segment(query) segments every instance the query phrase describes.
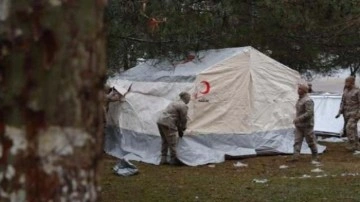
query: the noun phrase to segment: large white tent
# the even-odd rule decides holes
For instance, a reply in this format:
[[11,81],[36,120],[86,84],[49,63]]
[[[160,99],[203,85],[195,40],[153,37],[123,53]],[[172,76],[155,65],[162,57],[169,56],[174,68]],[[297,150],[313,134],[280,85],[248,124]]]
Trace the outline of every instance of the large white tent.
[[[108,84],[123,92],[128,91],[123,102],[111,103],[107,116],[108,122],[105,139],[105,151],[109,154],[117,157],[157,164],[160,160],[161,139],[156,124],[159,113],[172,101],[176,99],[181,91],[191,92],[192,98],[189,104],[189,122],[183,138],[179,139],[177,147],[178,157],[185,164],[193,166],[224,161],[226,155],[233,156],[241,156],[265,154],[285,153],[289,154],[293,152],[293,146],[294,130],[292,122],[295,112],[294,106],[297,99],[297,85],[300,81],[299,73],[281,64],[251,47],[242,47],[203,51],[187,60],[176,62],[149,60],[123,73],[108,80]],[[302,153],[310,153],[309,149],[304,142]],[[319,145],[319,152],[323,152],[325,147]]]

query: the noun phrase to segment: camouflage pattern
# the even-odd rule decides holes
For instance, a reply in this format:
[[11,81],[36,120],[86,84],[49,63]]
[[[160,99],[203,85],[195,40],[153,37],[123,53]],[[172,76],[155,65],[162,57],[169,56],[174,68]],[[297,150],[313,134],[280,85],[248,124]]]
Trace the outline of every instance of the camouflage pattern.
[[176,131],[179,128],[183,130],[186,128],[187,120],[188,106],[181,100],[170,103],[167,107],[162,113],[159,118],[157,122],[159,124],[167,126],[172,129]]
[[111,102],[124,101],[124,96],[119,93],[114,87],[111,88],[107,86],[106,85],[105,90],[104,102],[103,109],[104,110],[103,117],[103,122],[105,127],[108,122],[109,124],[109,122],[108,118],[107,113],[109,110],[109,105]]
[[105,99],[106,102],[112,102],[121,101],[123,97],[114,87],[110,89],[110,91],[106,94]]
[[349,118],[347,123],[346,126],[346,133],[348,138],[349,144],[348,149],[353,151],[356,150],[360,150],[359,138],[358,137],[357,125],[358,119],[356,118]]
[[359,119],[360,117],[359,115],[360,111],[360,89],[355,87],[349,90],[347,89],[344,89],[344,90],[340,106],[339,114],[343,114],[343,115],[346,119],[353,118]]
[[123,100],[123,95],[122,95],[113,87],[109,89],[107,93],[106,91],[105,100],[104,98],[105,103],[104,104],[104,108],[105,112],[107,112],[109,108],[109,104],[110,102],[123,101],[122,98]]
[[170,150],[170,158],[171,158],[170,162],[174,162],[177,158],[176,151],[177,136],[178,130],[183,131],[186,129],[187,119],[188,107],[184,101],[181,100],[170,103],[162,113],[158,119],[157,123],[162,140],[162,144],[161,151],[162,158],[161,163],[163,163],[166,158],[168,150]]
[[312,99],[307,95],[309,94],[305,94],[301,99],[300,97],[296,104],[296,119],[298,120],[295,124],[296,127],[302,127],[300,128],[309,127],[313,127],[314,125],[314,103]]
[[313,129],[313,127],[309,127],[301,128],[296,127],[295,134],[294,149],[294,153],[295,155],[299,155],[300,153],[303,140],[305,138],[306,141],[308,145],[311,150],[312,154],[317,154],[317,149],[316,138]]
[[344,89],[339,111],[339,114],[343,114],[343,116],[346,122],[345,130],[349,141],[349,149],[352,150],[360,150],[359,140],[358,135],[357,127],[357,123],[360,117],[360,89],[355,87],[351,89]]
[[177,135],[177,131],[169,127],[164,125],[158,124],[158,128],[161,136],[162,142],[161,151],[162,161],[166,161],[168,150],[170,150],[170,157],[171,159],[175,159],[177,156],[176,151]]
[[295,155],[299,155],[300,153],[303,140],[305,138],[306,141],[313,155],[317,155],[317,151],[316,138],[313,130],[314,126],[314,103],[312,99],[307,95],[309,94],[305,94],[303,97],[299,98],[299,99],[296,104],[296,119],[295,126],[296,130],[295,130],[294,153]]

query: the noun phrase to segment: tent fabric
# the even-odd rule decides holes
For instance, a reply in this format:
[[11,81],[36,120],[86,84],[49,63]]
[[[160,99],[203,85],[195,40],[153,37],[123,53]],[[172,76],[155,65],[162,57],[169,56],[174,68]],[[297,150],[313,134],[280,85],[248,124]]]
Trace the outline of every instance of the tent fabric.
[[[297,98],[297,85],[300,81],[299,73],[281,64],[251,47],[242,47],[203,51],[199,52],[195,58],[191,61],[171,63],[167,61],[160,61],[152,60],[141,64],[122,74],[109,79],[108,84],[116,88],[129,89],[125,97],[125,102],[115,103],[110,104],[107,116],[107,123],[105,141],[105,151],[113,156],[155,164],[159,164],[160,158],[161,139],[156,125],[156,121],[161,111],[172,101],[178,98],[178,94],[182,91],[189,91],[192,95],[189,105],[189,118],[188,127],[183,138],[178,140],[178,158],[186,164],[194,166],[210,163],[218,163],[224,161],[225,155],[236,156],[242,156],[279,153],[292,153],[293,149],[294,128],[292,123],[295,113],[295,105]],[[309,153],[310,151],[304,143],[302,153]],[[319,153],[324,151],[325,147],[319,146]]]
[[[344,119],[342,115],[337,119],[335,117],[338,113],[341,101],[342,95],[338,94],[332,94],[326,93],[324,94],[313,94],[310,96],[314,102],[315,122],[314,126],[314,130],[318,135],[337,136],[337,137],[341,136],[344,124]],[[360,131],[360,124],[358,121],[358,131]],[[359,135],[360,138],[360,134]]]
[[135,175],[139,173],[139,171],[137,167],[129,161],[126,159],[120,159],[113,168],[114,173],[120,176],[124,176],[125,177]]
[[342,116],[337,119],[335,117],[337,114],[339,110],[340,105],[342,96],[340,95],[328,95],[324,94],[322,95],[311,95],[311,99],[312,98],[314,102],[315,122],[314,127],[314,131],[317,133],[321,133],[330,135],[339,136],[343,128],[344,120]]
[[[226,155],[236,157],[276,154],[292,154],[293,148],[293,138],[294,130],[288,130],[284,130],[247,134],[216,134],[194,135],[188,134],[183,137],[178,139],[177,150],[179,159],[188,166],[195,166],[213,163],[220,163],[224,161]],[[105,152],[115,157],[140,161],[151,164],[159,164],[161,155],[160,151],[161,139],[160,137],[147,134],[143,134],[128,130],[116,131],[120,128],[109,126],[106,130]],[[306,154],[312,153],[304,141],[301,153]],[[319,151],[322,152],[326,149],[324,146],[319,145]]]
[[300,79],[299,73],[283,65],[253,49],[251,49],[244,53],[223,61],[217,64],[206,71],[200,73],[194,83],[200,83],[205,80],[213,85],[212,92],[208,94],[199,96],[207,102],[197,102],[200,98],[191,103],[190,109],[194,109],[194,119],[190,124],[189,129],[195,128],[199,131],[207,132],[216,131],[219,133],[237,133],[240,131],[244,133],[249,133],[264,130],[280,129],[291,125],[294,117],[294,107],[297,97],[297,83]]

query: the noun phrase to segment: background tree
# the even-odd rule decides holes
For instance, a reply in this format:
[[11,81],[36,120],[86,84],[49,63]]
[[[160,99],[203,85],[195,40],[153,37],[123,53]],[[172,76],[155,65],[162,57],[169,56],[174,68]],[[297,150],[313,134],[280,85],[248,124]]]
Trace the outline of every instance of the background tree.
[[[347,68],[351,66],[356,69],[357,65],[356,57],[359,38],[359,16],[360,2],[356,0],[343,1],[339,0],[319,0],[315,1],[289,0],[274,1],[268,0],[184,0],[176,1],[172,0],[132,1],[128,0],[122,1],[109,0],[105,21],[110,23],[108,37],[110,41],[107,47],[109,55],[109,67],[116,69],[120,67],[130,68],[136,64],[136,58],[166,57],[175,59],[184,58],[189,51],[195,51],[204,49],[247,46],[252,46],[267,54],[292,68],[302,72],[312,70],[325,73],[337,68]],[[155,19],[161,23],[151,23],[151,19]],[[149,26],[156,24],[156,29],[149,28]]]
[[[282,27],[281,30],[282,35],[280,35],[286,47],[281,50],[288,50],[289,54],[280,53],[275,57],[291,67],[303,72],[309,70],[314,70],[320,72],[327,72],[339,68],[351,68],[358,65],[354,56],[358,53],[358,45],[360,38],[359,32],[360,32],[360,1],[329,1],[325,0],[309,1],[304,1],[288,0],[276,5],[270,1],[265,1],[266,5],[273,10],[276,18],[276,24]],[[271,50],[277,51],[275,47]]]
[[98,201],[98,170],[99,160],[102,153],[102,91],[105,69],[105,47],[103,29],[103,8],[106,1],[98,0],[61,1],[57,0],[46,1],[42,0],[27,1],[23,0],[12,1],[8,0],[0,0],[0,7],[0,99],[0,194],[0,201],[27,201],[31,202],[46,201]]

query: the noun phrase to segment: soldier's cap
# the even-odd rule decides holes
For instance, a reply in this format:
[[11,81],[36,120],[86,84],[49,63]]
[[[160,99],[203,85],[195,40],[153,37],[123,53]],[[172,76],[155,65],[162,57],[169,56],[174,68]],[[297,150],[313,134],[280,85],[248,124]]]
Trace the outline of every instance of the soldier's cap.
[[186,96],[190,97],[190,94],[187,92],[184,91],[179,94],[180,98],[186,97]]
[[112,88],[107,84],[104,85],[104,90],[107,91],[108,91]]
[[345,79],[346,81],[350,81],[355,82],[355,77],[354,76],[350,76]]
[[299,84],[298,87],[300,89],[301,89],[307,93],[309,89],[308,85],[303,84]]

